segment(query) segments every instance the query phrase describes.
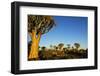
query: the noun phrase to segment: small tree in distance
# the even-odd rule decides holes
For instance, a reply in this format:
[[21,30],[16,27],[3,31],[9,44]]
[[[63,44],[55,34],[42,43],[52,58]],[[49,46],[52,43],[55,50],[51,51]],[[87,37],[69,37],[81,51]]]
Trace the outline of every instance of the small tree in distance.
[[78,50],[80,46],[80,44],[78,43],[74,43],[74,45],[76,48],[76,50]]
[[63,45],[63,43],[59,43],[61,44],[58,44],[59,50],[63,50],[64,43]]

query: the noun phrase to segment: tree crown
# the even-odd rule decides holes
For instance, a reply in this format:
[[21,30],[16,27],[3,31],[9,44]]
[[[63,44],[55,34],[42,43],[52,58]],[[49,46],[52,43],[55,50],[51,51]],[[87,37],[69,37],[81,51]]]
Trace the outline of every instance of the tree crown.
[[37,35],[40,31],[41,33],[42,34],[49,32],[49,31],[55,24],[54,20],[52,16],[48,16],[36,15],[28,15],[28,32],[32,32],[33,29],[36,33]]

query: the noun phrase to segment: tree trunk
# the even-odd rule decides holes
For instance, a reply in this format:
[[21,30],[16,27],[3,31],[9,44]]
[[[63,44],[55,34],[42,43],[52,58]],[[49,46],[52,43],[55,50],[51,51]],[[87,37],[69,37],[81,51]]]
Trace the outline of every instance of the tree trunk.
[[38,52],[38,48],[41,35],[41,33],[38,33],[38,35],[36,35],[36,31],[32,31],[31,35],[32,41],[30,52],[28,58],[28,60],[35,60],[39,59]]

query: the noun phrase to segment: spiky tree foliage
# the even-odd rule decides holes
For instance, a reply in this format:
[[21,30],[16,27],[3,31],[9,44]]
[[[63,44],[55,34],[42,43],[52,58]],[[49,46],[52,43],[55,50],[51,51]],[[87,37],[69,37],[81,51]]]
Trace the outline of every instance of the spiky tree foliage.
[[42,48],[43,52],[46,48],[44,45]]
[[41,32],[41,34],[43,34],[49,32],[50,30],[54,25],[55,24],[52,16],[43,16],[39,15],[35,16],[31,15],[28,15],[28,32],[31,32],[32,34],[32,30],[36,31],[36,35],[39,35],[37,34]]
[[74,43],[74,47],[75,46],[77,50],[79,49],[80,45],[79,43]]
[[64,45],[65,44],[62,43],[58,44],[59,49],[62,50]]
[[30,34],[32,42],[30,53],[28,57],[29,61],[31,59],[38,59],[38,47],[41,36],[41,35],[46,33],[50,31],[50,30],[55,24],[54,20],[52,16],[48,16],[36,15],[28,15],[28,33]]

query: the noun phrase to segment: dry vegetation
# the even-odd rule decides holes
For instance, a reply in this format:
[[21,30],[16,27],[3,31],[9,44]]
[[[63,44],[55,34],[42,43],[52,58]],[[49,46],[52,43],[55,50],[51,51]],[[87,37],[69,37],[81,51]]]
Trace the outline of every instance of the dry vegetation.
[[[87,58],[88,56],[87,57],[88,52],[87,54],[88,49],[82,49],[80,48],[80,44],[78,43],[74,43],[74,46],[72,46],[69,44],[65,45],[67,46],[65,48],[63,43],[61,43],[56,46],[50,45],[50,48],[44,47],[46,46],[40,47],[39,45],[39,55],[38,53],[39,57],[38,59],[31,59],[34,60],[50,60],[63,59],[74,59]],[[29,44],[29,48],[30,46],[32,44]],[[28,52],[29,54],[29,51]]]

